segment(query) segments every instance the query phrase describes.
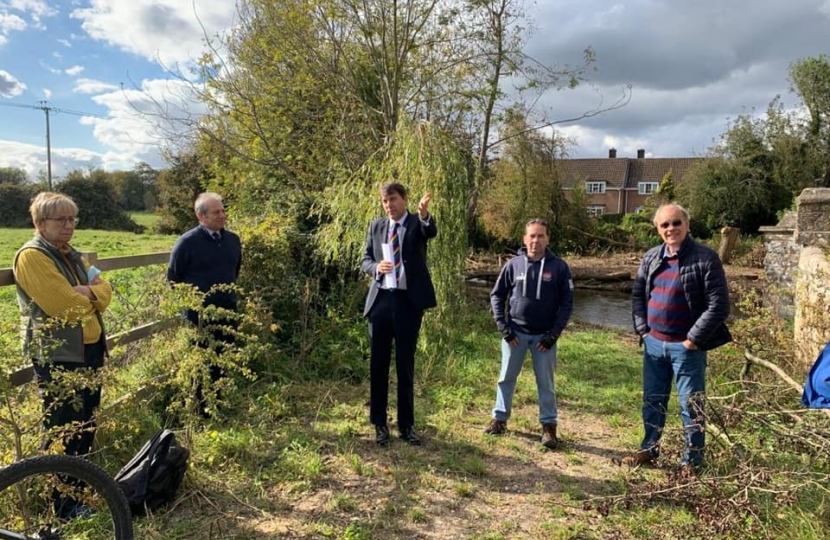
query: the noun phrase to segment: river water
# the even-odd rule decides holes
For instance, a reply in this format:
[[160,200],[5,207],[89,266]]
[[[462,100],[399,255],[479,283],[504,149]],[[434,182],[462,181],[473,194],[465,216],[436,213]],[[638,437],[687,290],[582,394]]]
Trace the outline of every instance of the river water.
[[576,288],[574,292],[574,309],[572,317],[580,321],[606,327],[628,330],[632,330],[631,299],[630,293],[612,291]]
[[[573,318],[580,321],[606,327],[627,330],[632,330],[631,305],[631,294],[627,293],[614,291],[576,288],[575,293]],[[471,280],[468,284],[475,292],[476,300],[489,305],[489,293],[492,285],[482,280]]]

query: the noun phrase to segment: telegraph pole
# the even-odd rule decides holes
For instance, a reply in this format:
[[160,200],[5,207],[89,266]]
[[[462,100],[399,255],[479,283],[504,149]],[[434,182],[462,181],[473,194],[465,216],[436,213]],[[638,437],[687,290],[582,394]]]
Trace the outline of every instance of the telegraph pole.
[[37,101],[38,105],[28,105],[20,104],[0,103],[0,106],[16,107],[20,108],[39,109],[44,111],[46,123],[46,140],[47,162],[47,172],[48,188],[51,192],[52,186],[52,169],[51,150],[50,127],[50,112],[54,111],[58,113],[64,113],[79,116],[91,116],[99,118],[108,118],[98,114],[52,107],[48,105],[46,100]]
[[46,101],[40,101],[39,104],[41,109],[45,112],[46,126],[46,137],[47,159],[47,172],[48,188],[50,192],[52,189],[52,169],[50,133],[50,122],[49,117],[50,107],[48,107]]

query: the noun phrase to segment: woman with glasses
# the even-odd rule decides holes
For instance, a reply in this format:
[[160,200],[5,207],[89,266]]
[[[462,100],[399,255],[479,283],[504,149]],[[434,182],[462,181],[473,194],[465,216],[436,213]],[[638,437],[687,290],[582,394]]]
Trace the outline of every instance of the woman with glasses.
[[[106,353],[106,337],[101,313],[109,306],[113,289],[70,244],[77,222],[78,207],[72,199],[60,193],[42,192],[32,200],[30,211],[36,235],[16,252],[13,268],[19,305],[24,327],[24,352],[33,363],[43,404],[43,424],[48,433],[43,445],[44,450],[58,440],[67,455],[87,455],[91,449],[96,427],[93,416],[101,397],[100,372]],[[75,501],[56,495],[56,509],[62,517],[73,517],[85,511]]]

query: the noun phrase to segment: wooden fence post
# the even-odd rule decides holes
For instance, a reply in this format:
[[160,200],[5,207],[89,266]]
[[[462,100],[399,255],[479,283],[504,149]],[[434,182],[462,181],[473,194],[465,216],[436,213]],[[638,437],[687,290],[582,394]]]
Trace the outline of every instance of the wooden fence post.
[[718,252],[720,258],[723,264],[727,264],[730,262],[732,253],[737,243],[740,233],[740,229],[726,226],[721,229],[721,241]]

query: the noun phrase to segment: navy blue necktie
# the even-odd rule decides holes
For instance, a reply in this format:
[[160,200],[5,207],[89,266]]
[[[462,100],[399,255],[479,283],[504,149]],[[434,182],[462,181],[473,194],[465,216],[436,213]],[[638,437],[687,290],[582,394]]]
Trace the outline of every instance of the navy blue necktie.
[[398,235],[399,223],[395,221],[392,231],[391,238],[390,238],[393,251],[393,262],[396,281],[400,279],[401,267],[401,263],[400,240]]

